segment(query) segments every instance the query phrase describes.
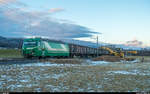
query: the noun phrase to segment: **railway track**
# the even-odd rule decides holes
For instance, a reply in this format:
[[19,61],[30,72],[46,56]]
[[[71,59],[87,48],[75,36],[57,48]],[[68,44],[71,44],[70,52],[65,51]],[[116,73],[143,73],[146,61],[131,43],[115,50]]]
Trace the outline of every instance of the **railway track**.
[[62,58],[59,59],[55,58],[44,58],[40,59],[36,58],[29,59],[23,58],[0,58],[0,65],[3,64],[1,65],[6,64],[24,64],[31,63],[46,62],[51,62],[61,64],[62,63],[63,64],[68,63],[73,64],[77,64],[82,63],[84,59],[82,58],[83,59],[79,58],[81,59],[69,58],[66,59]]
[[0,58],[0,64],[20,64],[24,63],[22,64],[29,63],[38,62],[40,60],[38,59],[32,59],[18,58]]

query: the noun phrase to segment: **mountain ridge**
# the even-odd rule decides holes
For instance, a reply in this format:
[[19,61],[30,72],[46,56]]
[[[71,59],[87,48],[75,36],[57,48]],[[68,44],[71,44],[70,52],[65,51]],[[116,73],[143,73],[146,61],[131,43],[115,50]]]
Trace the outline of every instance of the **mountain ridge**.
[[[4,37],[0,36],[0,47],[3,48],[21,48],[21,46],[23,42],[23,40],[26,38],[12,38]],[[96,43],[88,42],[89,41],[74,40],[70,39],[72,40],[66,39],[62,39],[64,40],[58,40],[56,41],[61,41],[67,43],[71,43],[79,45],[86,46],[90,47],[97,48],[97,44]],[[116,47],[117,48],[122,48],[127,50],[131,49],[129,50],[140,50],[144,49],[140,47],[127,46],[123,44],[116,44],[102,43],[103,42],[99,43],[98,47],[103,46],[110,46],[111,45]],[[55,41],[57,40],[51,39],[49,40],[53,40]],[[147,47],[149,50],[150,48],[149,46],[149,48]]]

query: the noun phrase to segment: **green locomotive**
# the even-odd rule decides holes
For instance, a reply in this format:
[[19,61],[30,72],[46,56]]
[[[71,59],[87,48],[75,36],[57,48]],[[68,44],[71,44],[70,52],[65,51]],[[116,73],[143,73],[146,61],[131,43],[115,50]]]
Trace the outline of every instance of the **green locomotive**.
[[36,57],[40,57],[38,58],[43,57],[69,57],[69,45],[67,44],[55,42],[50,41],[46,40],[42,40],[41,38],[30,38],[28,39],[24,39],[22,47],[22,53],[25,58]]

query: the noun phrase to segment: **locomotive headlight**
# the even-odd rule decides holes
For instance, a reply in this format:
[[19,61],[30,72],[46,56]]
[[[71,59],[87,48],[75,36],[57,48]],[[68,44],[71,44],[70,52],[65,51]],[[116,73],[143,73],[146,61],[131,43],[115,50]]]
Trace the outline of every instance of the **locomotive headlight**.
[[38,48],[38,50],[41,50],[41,48]]

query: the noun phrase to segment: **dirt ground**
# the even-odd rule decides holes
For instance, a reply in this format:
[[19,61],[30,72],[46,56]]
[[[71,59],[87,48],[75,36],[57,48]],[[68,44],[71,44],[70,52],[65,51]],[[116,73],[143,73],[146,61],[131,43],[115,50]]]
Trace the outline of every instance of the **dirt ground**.
[[91,59],[94,61],[102,61],[115,62],[120,62],[121,60],[132,61],[137,60],[141,62],[150,62],[150,56],[125,56],[125,58],[122,58],[118,56],[111,56],[105,55],[107,56],[101,56]]
[[44,59],[42,60],[38,60],[41,62],[53,62],[59,64],[69,64],[67,63],[72,64],[80,64],[85,61],[82,59]]
[[124,59],[118,56],[111,56],[105,55],[107,56],[101,56],[91,59],[94,61],[104,61],[113,62],[117,62],[121,60],[122,60]]
[[127,56],[127,58],[132,58],[139,59],[141,62],[143,57],[144,58],[143,62],[150,62],[150,56]]
[[150,62],[136,63],[128,63],[114,62],[96,61],[86,60],[80,64],[73,64],[68,62],[68,64],[60,64],[52,63],[48,61],[44,62],[38,62],[27,64],[16,64],[4,65],[0,65],[0,92],[140,92],[144,91],[146,92],[150,92],[150,79],[149,81],[150,75]]

